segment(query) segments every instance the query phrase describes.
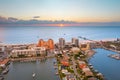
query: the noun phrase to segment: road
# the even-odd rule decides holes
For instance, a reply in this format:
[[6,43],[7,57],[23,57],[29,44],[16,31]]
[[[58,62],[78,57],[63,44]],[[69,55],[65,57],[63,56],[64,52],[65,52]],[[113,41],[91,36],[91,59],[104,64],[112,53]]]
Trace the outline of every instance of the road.
[[[76,65],[77,65],[75,61],[74,57],[70,58],[72,59],[72,63],[73,63],[72,67],[74,71],[74,74],[79,78],[80,78],[80,75],[77,71]],[[77,79],[79,80],[81,79]]]

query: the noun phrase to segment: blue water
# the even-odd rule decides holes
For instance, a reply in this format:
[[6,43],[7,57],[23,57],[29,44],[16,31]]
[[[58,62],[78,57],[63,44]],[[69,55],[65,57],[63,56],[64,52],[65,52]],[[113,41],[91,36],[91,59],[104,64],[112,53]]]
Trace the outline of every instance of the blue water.
[[120,60],[118,60],[108,57],[109,54],[117,54],[114,52],[102,49],[95,49],[95,50],[97,53],[91,58],[89,62],[94,66],[94,69],[96,69],[100,72],[105,76],[105,80],[120,80],[120,75],[119,77],[120,71]]
[[95,27],[97,26],[91,27],[74,27],[76,26],[72,27],[34,27],[36,26],[30,27],[29,26],[23,27],[19,27],[15,26],[17,27],[0,27],[0,33],[1,31],[0,37],[0,41],[4,42],[5,43],[34,43],[32,42],[36,43],[40,38],[42,38],[46,40],[49,38],[55,39],[54,40],[56,43],[58,40],[58,38],[62,37],[66,39],[68,41],[70,41],[72,37],[84,36],[91,39],[106,39],[111,38],[109,39],[114,38],[120,38],[120,27],[116,26],[105,26]]

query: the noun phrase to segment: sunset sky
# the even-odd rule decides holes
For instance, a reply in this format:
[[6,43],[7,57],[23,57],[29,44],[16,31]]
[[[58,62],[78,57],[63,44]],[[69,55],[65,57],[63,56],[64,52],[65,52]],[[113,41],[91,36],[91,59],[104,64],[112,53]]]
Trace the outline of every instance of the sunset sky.
[[15,18],[21,20],[29,20],[33,19],[40,20],[53,20],[51,21],[60,20],[68,21],[81,22],[120,22],[120,0],[0,0],[0,18]]

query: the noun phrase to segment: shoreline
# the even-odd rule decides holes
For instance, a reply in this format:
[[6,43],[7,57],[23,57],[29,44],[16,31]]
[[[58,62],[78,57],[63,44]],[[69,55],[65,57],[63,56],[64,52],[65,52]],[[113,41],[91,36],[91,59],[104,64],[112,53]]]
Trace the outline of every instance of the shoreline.
[[20,58],[10,58],[11,61],[32,61],[41,60],[49,58],[54,58],[56,56],[47,56],[43,57],[32,57]]
[[120,54],[120,51],[111,49],[109,48],[104,47],[103,49],[107,50],[118,53]]
[[87,58],[88,60],[95,55],[96,51],[92,49],[90,51],[89,49],[86,53]]

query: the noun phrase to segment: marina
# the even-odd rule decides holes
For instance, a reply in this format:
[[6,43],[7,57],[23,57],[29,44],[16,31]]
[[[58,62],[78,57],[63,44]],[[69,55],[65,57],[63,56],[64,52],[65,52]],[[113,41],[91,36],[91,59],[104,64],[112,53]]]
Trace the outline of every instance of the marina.
[[28,62],[24,62],[20,63],[21,62],[11,62],[11,64],[9,66],[10,69],[8,73],[4,76],[4,80],[33,80],[33,78],[36,80],[40,80],[38,79],[45,80],[59,80],[59,78],[60,77],[56,76],[55,72],[56,74],[56,70],[54,68],[53,62],[56,60],[53,58],[48,58],[50,59],[46,59],[46,60],[41,62],[41,61]]

